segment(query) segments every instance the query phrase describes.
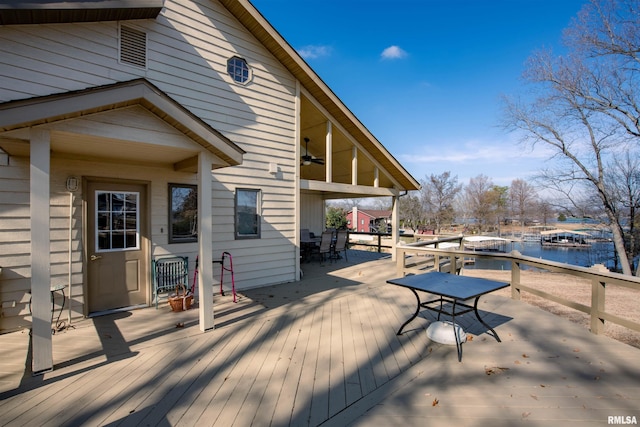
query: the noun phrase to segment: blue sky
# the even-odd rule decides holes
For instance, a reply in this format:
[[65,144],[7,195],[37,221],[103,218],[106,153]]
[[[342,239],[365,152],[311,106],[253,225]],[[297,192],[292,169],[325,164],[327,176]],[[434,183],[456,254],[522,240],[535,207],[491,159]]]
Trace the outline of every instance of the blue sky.
[[500,129],[501,96],[516,94],[524,88],[521,76],[525,61],[537,48],[551,48],[559,52],[562,32],[587,0],[251,0],[257,8],[298,52],[346,105],[417,180],[447,171],[457,176],[460,183],[467,184],[470,178],[483,174],[491,178],[496,185],[509,185],[514,178],[525,179],[535,173],[548,158],[547,154],[538,150],[533,152],[517,144],[517,138]]

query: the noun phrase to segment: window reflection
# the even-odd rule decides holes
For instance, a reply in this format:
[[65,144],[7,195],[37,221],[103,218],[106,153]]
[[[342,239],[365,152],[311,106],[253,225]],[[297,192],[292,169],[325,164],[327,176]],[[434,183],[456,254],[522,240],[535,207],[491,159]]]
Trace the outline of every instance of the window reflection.
[[133,249],[139,249],[139,214],[138,210],[139,198],[139,193],[135,192],[118,192],[98,191],[96,194],[96,241],[97,251],[109,251]]
[[260,238],[260,190],[250,189],[237,189],[235,201],[235,230],[236,239],[251,238]]
[[179,184],[169,184],[169,194],[170,198],[169,203],[170,210],[169,215],[170,224],[169,231],[169,243],[193,242],[197,241],[198,228],[197,193],[197,187],[193,185]]

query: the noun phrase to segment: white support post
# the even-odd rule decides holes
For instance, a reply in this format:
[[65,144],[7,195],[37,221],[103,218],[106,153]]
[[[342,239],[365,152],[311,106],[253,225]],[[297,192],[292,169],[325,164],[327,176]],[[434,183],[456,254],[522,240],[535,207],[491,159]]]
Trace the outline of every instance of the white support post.
[[374,169],[374,180],[373,184],[374,188],[378,188],[379,186],[379,169],[380,168],[376,167]]
[[392,197],[392,239],[391,237],[392,245],[392,259],[394,262],[397,255],[396,250],[399,240],[399,197],[400,196],[396,195]]
[[213,259],[212,240],[212,181],[211,168],[212,162],[210,157],[206,152],[201,152],[198,157],[198,233],[199,255],[198,287],[199,309],[199,326],[201,331],[205,332],[214,329],[213,293],[213,268],[212,263]]
[[358,171],[358,150],[356,146],[353,146],[352,151],[352,185],[358,185],[358,177],[357,179]]
[[31,275],[32,343],[33,352],[32,363],[32,374],[37,375],[53,370],[51,318],[52,305],[50,288],[51,284],[50,219],[50,131],[32,129],[30,139],[30,195],[31,259]]
[[[295,240],[294,251],[296,262],[296,271],[295,275],[297,281],[302,278],[302,271],[300,265],[301,260],[300,253],[300,234],[299,230],[301,229],[301,194],[300,189],[301,169],[300,162],[295,162],[294,199],[294,209],[295,215],[294,219],[295,223]],[[301,89],[299,80],[296,80],[295,116],[296,117],[295,126],[295,141],[300,141],[301,139],[300,125],[301,121],[301,102],[300,89]],[[300,160],[301,154],[301,145],[295,142],[295,158]]]
[[327,184],[332,182],[332,124],[329,120],[326,123],[325,152],[325,171],[326,171],[325,175]]

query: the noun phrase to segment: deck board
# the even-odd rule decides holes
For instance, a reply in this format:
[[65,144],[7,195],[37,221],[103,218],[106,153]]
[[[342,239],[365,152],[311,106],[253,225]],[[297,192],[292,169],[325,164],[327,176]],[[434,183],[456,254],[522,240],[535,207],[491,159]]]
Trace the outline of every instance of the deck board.
[[341,334],[343,349],[342,355],[343,359],[343,370],[345,386],[345,405],[349,405],[362,397],[362,386],[359,371],[359,362],[357,358],[357,343],[354,334],[354,330],[357,326],[357,320],[351,310],[348,298],[341,301]]
[[[298,320],[298,324],[293,328],[292,337],[294,337],[293,346],[289,362],[284,361],[283,365],[286,365],[286,371],[278,398],[274,405],[272,420],[273,425],[289,425],[291,419],[294,411],[299,412],[300,402],[305,400],[301,397],[298,397],[298,394],[302,395],[303,391],[309,386],[301,381],[304,363],[306,356],[315,316],[316,309],[303,316]],[[298,399],[298,405],[296,405],[296,399]]]
[[304,426],[385,425],[401,422],[411,425],[510,425],[524,421],[539,425],[606,425],[608,415],[640,415],[640,383],[639,350],[605,337],[592,335],[581,327],[518,301],[490,295],[482,299],[480,307],[485,320],[502,336],[500,344],[471,316],[461,316],[459,321],[474,337],[463,345],[463,363],[458,362],[455,347],[431,343],[424,332],[432,317],[426,313],[414,320],[401,337],[394,332],[412,314],[416,297],[385,283],[394,270],[390,260],[357,261],[350,253],[348,262],[305,266],[304,281],[241,293],[238,304],[225,297],[215,296],[216,328],[204,334],[197,329],[198,310],[172,314],[166,307],[146,309],[99,319],[88,319],[53,337],[55,371],[32,378],[26,364],[28,349],[25,333],[0,334],[0,350],[7,363],[0,362],[0,425],[47,425]]

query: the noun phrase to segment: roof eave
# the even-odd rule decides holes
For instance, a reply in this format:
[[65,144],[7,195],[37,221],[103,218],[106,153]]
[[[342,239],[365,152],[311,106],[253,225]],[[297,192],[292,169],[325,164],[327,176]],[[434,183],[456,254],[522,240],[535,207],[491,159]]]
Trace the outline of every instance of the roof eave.
[[76,1],[31,1],[9,0],[0,4],[0,25],[17,25],[86,22],[133,20],[142,19],[155,19],[161,12],[163,5],[163,0],[102,0],[86,1],[82,0]]
[[288,69],[317,101],[360,143],[362,147],[373,154],[377,153],[381,155],[378,159],[381,165],[390,172],[395,171],[392,175],[397,182],[403,186],[402,190],[410,191],[420,189],[420,184],[387,150],[357,118],[302,58],[248,0],[219,0],[223,5]]

